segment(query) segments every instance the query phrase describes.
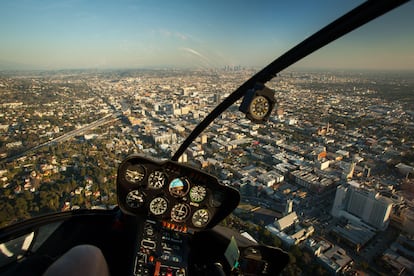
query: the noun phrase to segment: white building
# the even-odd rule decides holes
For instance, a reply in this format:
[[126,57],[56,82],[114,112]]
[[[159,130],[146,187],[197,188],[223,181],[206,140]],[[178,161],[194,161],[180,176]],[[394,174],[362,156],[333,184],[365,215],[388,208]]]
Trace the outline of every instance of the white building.
[[341,186],[337,186],[337,190],[331,214],[335,217],[344,216],[344,211],[349,213],[359,218],[364,222],[374,227],[379,230],[385,230],[389,224],[389,220],[392,209],[392,201],[387,198],[380,195],[375,190],[371,190],[353,185]]
[[344,185],[339,185],[337,188],[336,194],[332,209],[332,212],[331,212],[334,217],[339,217],[341,212],[341,211],[346,209],[346,198],[348,190],[348,187],[342,186]]

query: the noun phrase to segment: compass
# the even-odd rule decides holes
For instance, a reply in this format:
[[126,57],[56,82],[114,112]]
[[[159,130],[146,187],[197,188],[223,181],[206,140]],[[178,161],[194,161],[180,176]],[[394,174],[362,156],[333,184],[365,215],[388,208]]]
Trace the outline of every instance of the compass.
[[254,120],[263,120],[267,114],[268,114],[270,109],[270,105],[269,101],[266,97],[262,96],[256,96],[251,102],[249,108],[250,114]]
[[274,91],[259,83],[257,83],[254,88],[250,89],[247,91],[239,108],[239,110],[246,114],[247,118],[256,123],[264,123],[269,117],[272,111],[275,104]]

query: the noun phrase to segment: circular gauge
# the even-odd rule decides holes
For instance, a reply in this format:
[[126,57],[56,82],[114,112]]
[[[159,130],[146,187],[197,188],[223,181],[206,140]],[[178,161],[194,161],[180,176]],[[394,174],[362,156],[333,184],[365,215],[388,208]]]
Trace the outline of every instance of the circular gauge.
[[205,197],[207,192],[205,187],[197,185],[191,188],[189,193],[190,197],[190,199],[194,202],[198,202],[196,203],[203,201],[203,200]]
[[169,185],[169,191],[172,196],[177,197],[182,197],[186,195],[188,193],[189,187],[190,186],[188,181],[189,180],[185,179],[176,178],[172,180]]
[[162,197],[156,197],[150,202],[149,209],[152,214],[156,215],[160,215],[164,214],[167,210],[168,207],[168,203],[166,199]]
[[256,96],[251,102],[249,108],[250,113],[253,118],[257,120],[261,120],[267,115],[270,110],[270,106],[269,101],[266,97],[262,96]]
[[185,221],[188,216],[190,212],[190,208],[187,204],[181,203],[179,203],[174,206],[171,211],[171,219],[177,222],[181,222]]
[[200,209],[195,212],[194,213],[192,217],[192,222],[195,227],[204,227],[209,222],[210,218],[210,214],[208,210],[206,209]]
[[142,206],[144,202],[144,194],[142,193],[138,190],[133,190],[129,192],[126,197],[126,202],[129,207],[134,208],[138,208]]
[[159,189],[162,188],[165,184],[167,179],[166,174],[160,171],[155,171],[151,173],[148,178],[148,182],[149,188],[155,189]]
[[126,169],[125,172],[125,179],[129,182],[133,184],[137,184],[143,180],[145,175],[145,170],[143,166],[136,164],[129,164]]

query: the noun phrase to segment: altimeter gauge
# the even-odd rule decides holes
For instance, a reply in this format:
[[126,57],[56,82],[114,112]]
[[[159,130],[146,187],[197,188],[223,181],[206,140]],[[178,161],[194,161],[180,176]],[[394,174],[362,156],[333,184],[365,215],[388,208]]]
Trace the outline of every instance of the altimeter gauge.
[[189,192],[190,198],[193,202],[197,202],[198,203],[204,200],[205,197],[207,192],[205,187],[197,185],[193,187],[192,187]]
[[206,209],[200,209],[195,212],[194,213],[192,217],[192,222],[195,227],[199,227],[200,228],[206,226],[210,219],[210,214],[208,210]]
[[189,216],[190,210],[190,206],[186,204],[182,203],[179,203],[174,206],[171,211],[171,218],[173,221],[180,222],[184,222],[187,218]]
[[144,194],[138,190],[133,190],[129,192],[126,197],[126,202],[129,207],[134,208],[138,208],[142,206],[145,200],[144,198]]
[[166,199],[162,197],[156,197],[150,202],[149,209],[152,214],[157,215],[161,215],[165,213],[167,211],[168,207],[168,203]]
[[149,188],[156,189],[161,189],[165,184],[167,180],[167,176],[161,171],[154,171],[149,175],[148,180],[148,184]]
[[125,176],[124,176],[127,181],[133,184],[137,184],[143,180],[145,176],[145,170],[143,166],[136,164],[131,164],[129,165],[128,165],[125,171]]

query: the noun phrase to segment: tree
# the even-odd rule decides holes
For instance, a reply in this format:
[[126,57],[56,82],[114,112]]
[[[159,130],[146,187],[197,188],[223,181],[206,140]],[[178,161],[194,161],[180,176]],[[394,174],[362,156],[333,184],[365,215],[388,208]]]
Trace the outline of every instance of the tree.
[[11,204],[2,200],[0,203],[0,227],[3,227],[7,225],[16,217],[15,214],[15,210]]
[[20,219],[29,218],[30,216],[28,210],[28,205],[26,200],[21,196],[20,196],[16,199],[15,204],[15,211],[16,217]]
[[40,191],[40,209],[41,209],[45,211],[57,211],[59,207],[60,202],[59,201],[59,197],[55,192],[51,191]]
[[23,197],[26,202],[33,202],[34,198],[34,194],[28,191],[24,191],[23,193]]
[[81,170],[80,175],[82,178],[83,179],[86,175],[86,171],[85,167],[82,167]]

